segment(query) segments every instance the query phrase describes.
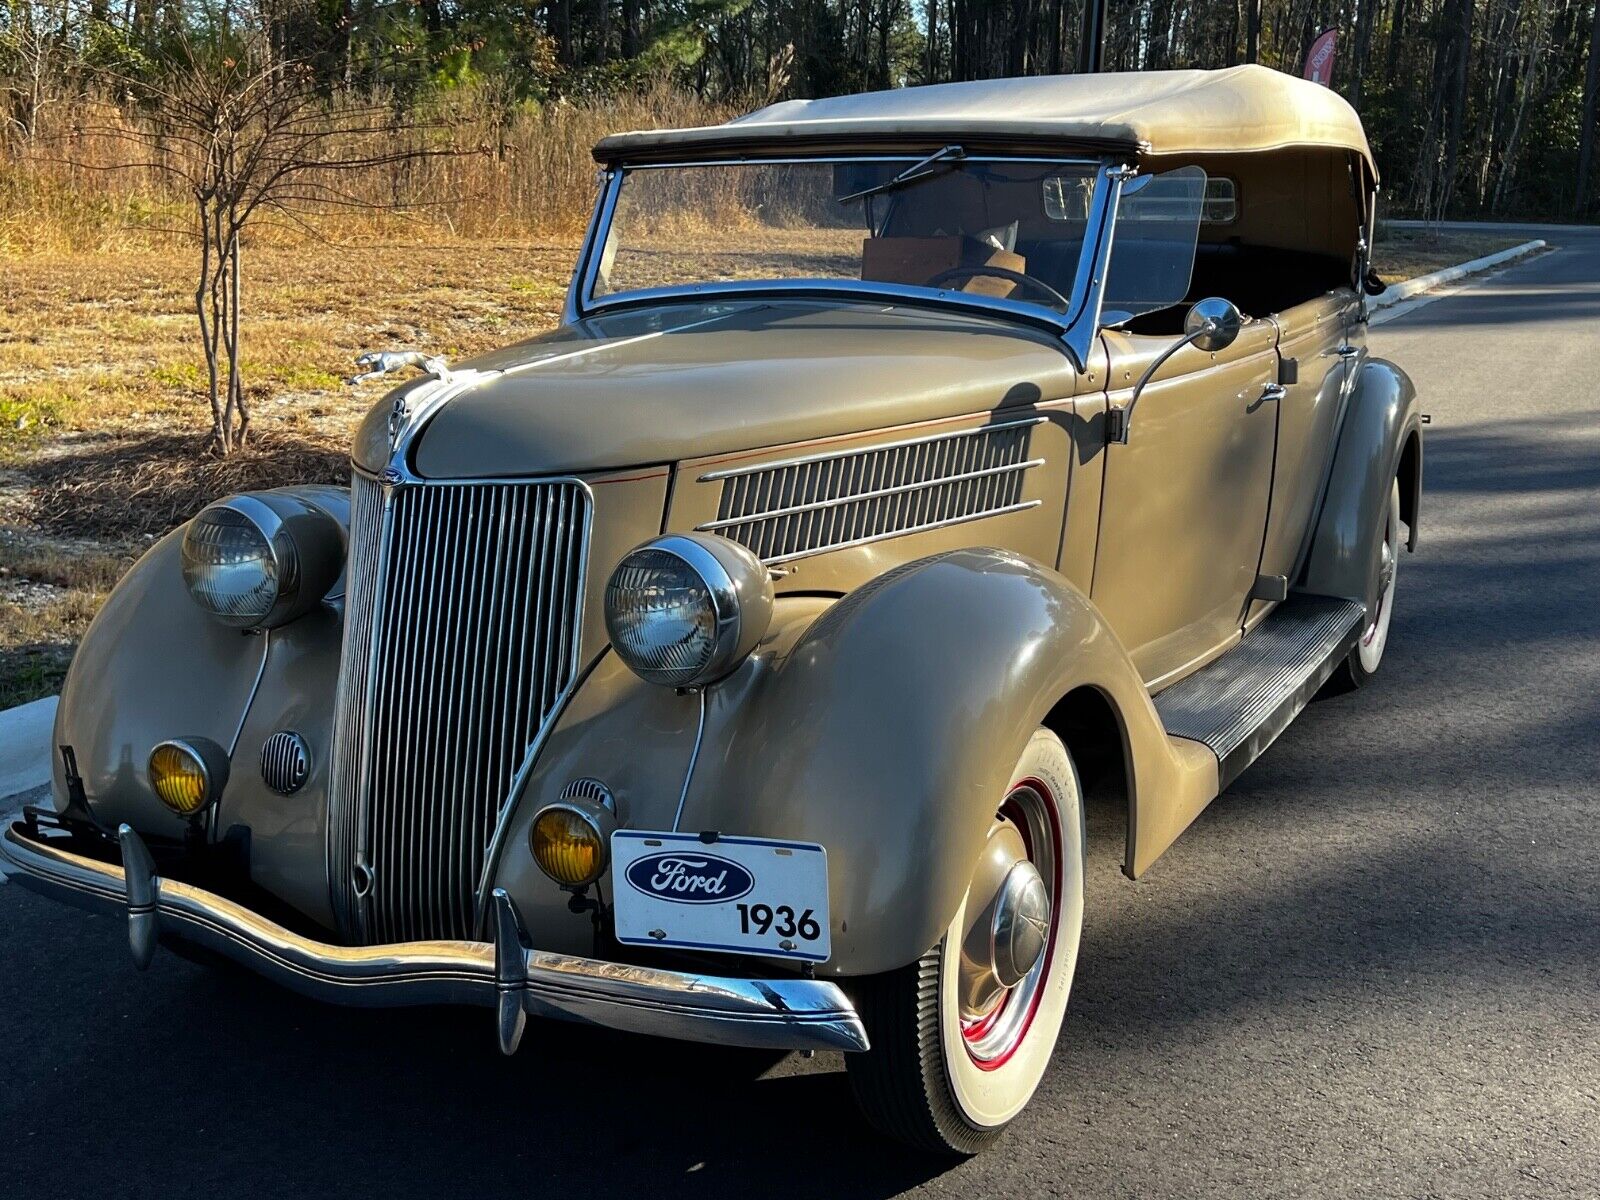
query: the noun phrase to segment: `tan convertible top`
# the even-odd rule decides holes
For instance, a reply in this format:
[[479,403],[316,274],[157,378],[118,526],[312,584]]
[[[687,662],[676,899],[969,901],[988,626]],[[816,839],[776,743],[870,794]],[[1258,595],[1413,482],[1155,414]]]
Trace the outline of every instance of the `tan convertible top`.
[[1343,149],[1362,155],[1374,180],[1378,176],[1359,117],[1345,100],[1330,89],[1256,64],[1211,71],[1187,70],[1030,77],[932,85],[815,100],[784,101],[718,126],[620,133],[603,139],[593,151],[599,161],[702,157],[711,151],[769,154],[786,148],[871,144],[934,145],[946,140],[990,144],[1012,143],[1126,153],[1142,157],[1266,151],[1292,147]]

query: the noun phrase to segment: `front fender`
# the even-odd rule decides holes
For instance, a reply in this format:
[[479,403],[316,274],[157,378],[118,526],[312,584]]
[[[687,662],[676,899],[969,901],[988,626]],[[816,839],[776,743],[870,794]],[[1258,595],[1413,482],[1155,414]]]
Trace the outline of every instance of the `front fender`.
[[[53,745],[72,745],[92,813],[103,827],[125,822],[149,838],[183,838],[188,823],[157,800],[147,778],[147,758],[156,742],[180,736],[205,736],[233,755],[218,811],[217,837],[236,824],[250,828],[252,871],[260,865],[273,877],[264,881],[282,894],[278,870],[291,881],[283,898],[320,920],[328,922],[327,882],[321,871],[306,873],[305,862],[323,863],[320,844],[309,861],[298,853],[319,837],[324,811],[322,778],[315,776],[294,797],[277,797],[262,785],[258,765],[261,743],[252,726],[290,727],[325,745],[339,652],[340,620],[326,605],[268,634],[249,634],[214,620],[193,602],[181,577],[182,526],[159,540],[117,585],[87,631],[66,677],[56,715]],[[309,486],[283,490],[324,511],[348,530],[348,491],[334,487]],[[57,809],[64,808],[67,795],[60,754],[54,756],[53,798]],[[259,808],[269,796],[284,810],[275,817]],[[329,593],[332,599],[343,593],[342,578]],[[284,835],[295,847],[277,844]]]
[[1329,480],[1299,587],[1308,592],[1356,600],[1371,608],[1375,602],[1372,551],[1374,537],[1380,536],[1392,484],[1399,473],[1408,443],[1414,443],[1414,469],[1407,472],[1406,511],[1413,514],[1412,545],[1421,486],[1421,419],[1415,386],[1401,368],[1383,359],[1368,359],[1360,368],[1336,447]]
[[936,942],[956,913],[1008,780],[1027,741],[1064,696],[1080,688],[1093,688],[1107,698],[1121,728],[1134,782],[1135,823],[1147,819],[1154,840],[1182,807],[1194,813],[1215,794],[1215,760],[1205,753],[1185,755],[1167,738],[1134,665],[1089,598],[1056,572],[1008,551],[970,548],[924,559],[883,575],[840,601],[813,625],[719,748],[711,769],[694,780],[685,809],[685,828],[737,829],[745,821],[766,834],[826,844],[830,857],[834,973],[852,975],[882,972],[912,962]]
[[[780,602],[780,628],[732,678],[708,691],[705,735],[684,800],[681,828],[818,842],[828,848],[833,957],[821,970],[836,975],[868,975],[910,963],[935,943],[955,913],[1010,774],[1029,736],[1063,696],[1081,686],[1098,689],[1118,713],[1135,778],[1135,809],[1152,855],[1215,794],[1215,759],[1201,747],[1186,755],[1163,731],[1131,661],[1088,599],[1055,571],[998,550],[960,550],[891,570],[836,603],[795,599]],[[508,846],[522,844],[532,811],[569,779],[590,773],[615,786],[622,820],[633,828],[670,829],[693,744],[700,698],[624,679],[625,669],[603,663],[573,702],[522,800]],[[563,918],[564,898],[518,853],[503,861],[499,880],[550,929],[579,933],[578,922]]]

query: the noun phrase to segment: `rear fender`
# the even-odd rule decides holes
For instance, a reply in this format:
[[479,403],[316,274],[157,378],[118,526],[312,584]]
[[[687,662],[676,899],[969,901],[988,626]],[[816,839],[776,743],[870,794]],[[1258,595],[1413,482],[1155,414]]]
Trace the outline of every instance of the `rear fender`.
[[1374,538],[1380,536],[1392,485],[1402,475],[1404,509],[1411,514],[1410,544],[1414,547],[1422,477],[1421,417],[1415,388],[1401,368],[1383,359],[1368,359],[1360,369],[1334,455],[1329,481],[1299,586],[1304,591],[1356,600],[1371,608],[1377,597],[1371,593],[1376,581],[1371,568]]

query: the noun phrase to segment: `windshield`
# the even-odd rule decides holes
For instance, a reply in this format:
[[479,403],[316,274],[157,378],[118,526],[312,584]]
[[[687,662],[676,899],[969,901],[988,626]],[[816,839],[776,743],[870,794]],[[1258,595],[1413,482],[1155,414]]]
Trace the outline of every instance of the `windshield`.
[[1060,317],[1070,308],[1098,170],[1097,164],[966,158],[953,146],[931,157],[766,163],[704,164],[628,169],[622,179],[591,293],[596,298],[655,288],[761,281],[797,283],[862,281],[946,290],[1039,306]]

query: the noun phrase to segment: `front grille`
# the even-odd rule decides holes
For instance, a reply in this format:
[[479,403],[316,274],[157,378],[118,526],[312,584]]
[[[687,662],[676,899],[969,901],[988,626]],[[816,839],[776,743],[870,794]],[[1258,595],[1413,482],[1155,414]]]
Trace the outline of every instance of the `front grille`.
[[744,544],[766,563],[775,564],[828,551],[1035,507],[1038,500],[1024,500],[1024,473],[1044,460],[1027,458],[1032,428],[1043,418],[1032,418],[842,454],[820,455],[785,462],[709,473],[702,480],[725,479],[717,519],[698,526]]
[[387,490],[357,474],[353,487],[344,643],[336,717],[329,846],[336,910],[348,937],[370,943],[476,937],[477,895],[500,817],[540,731],[575,681],[590,509],[588,491],[578,482],[406,484]]

